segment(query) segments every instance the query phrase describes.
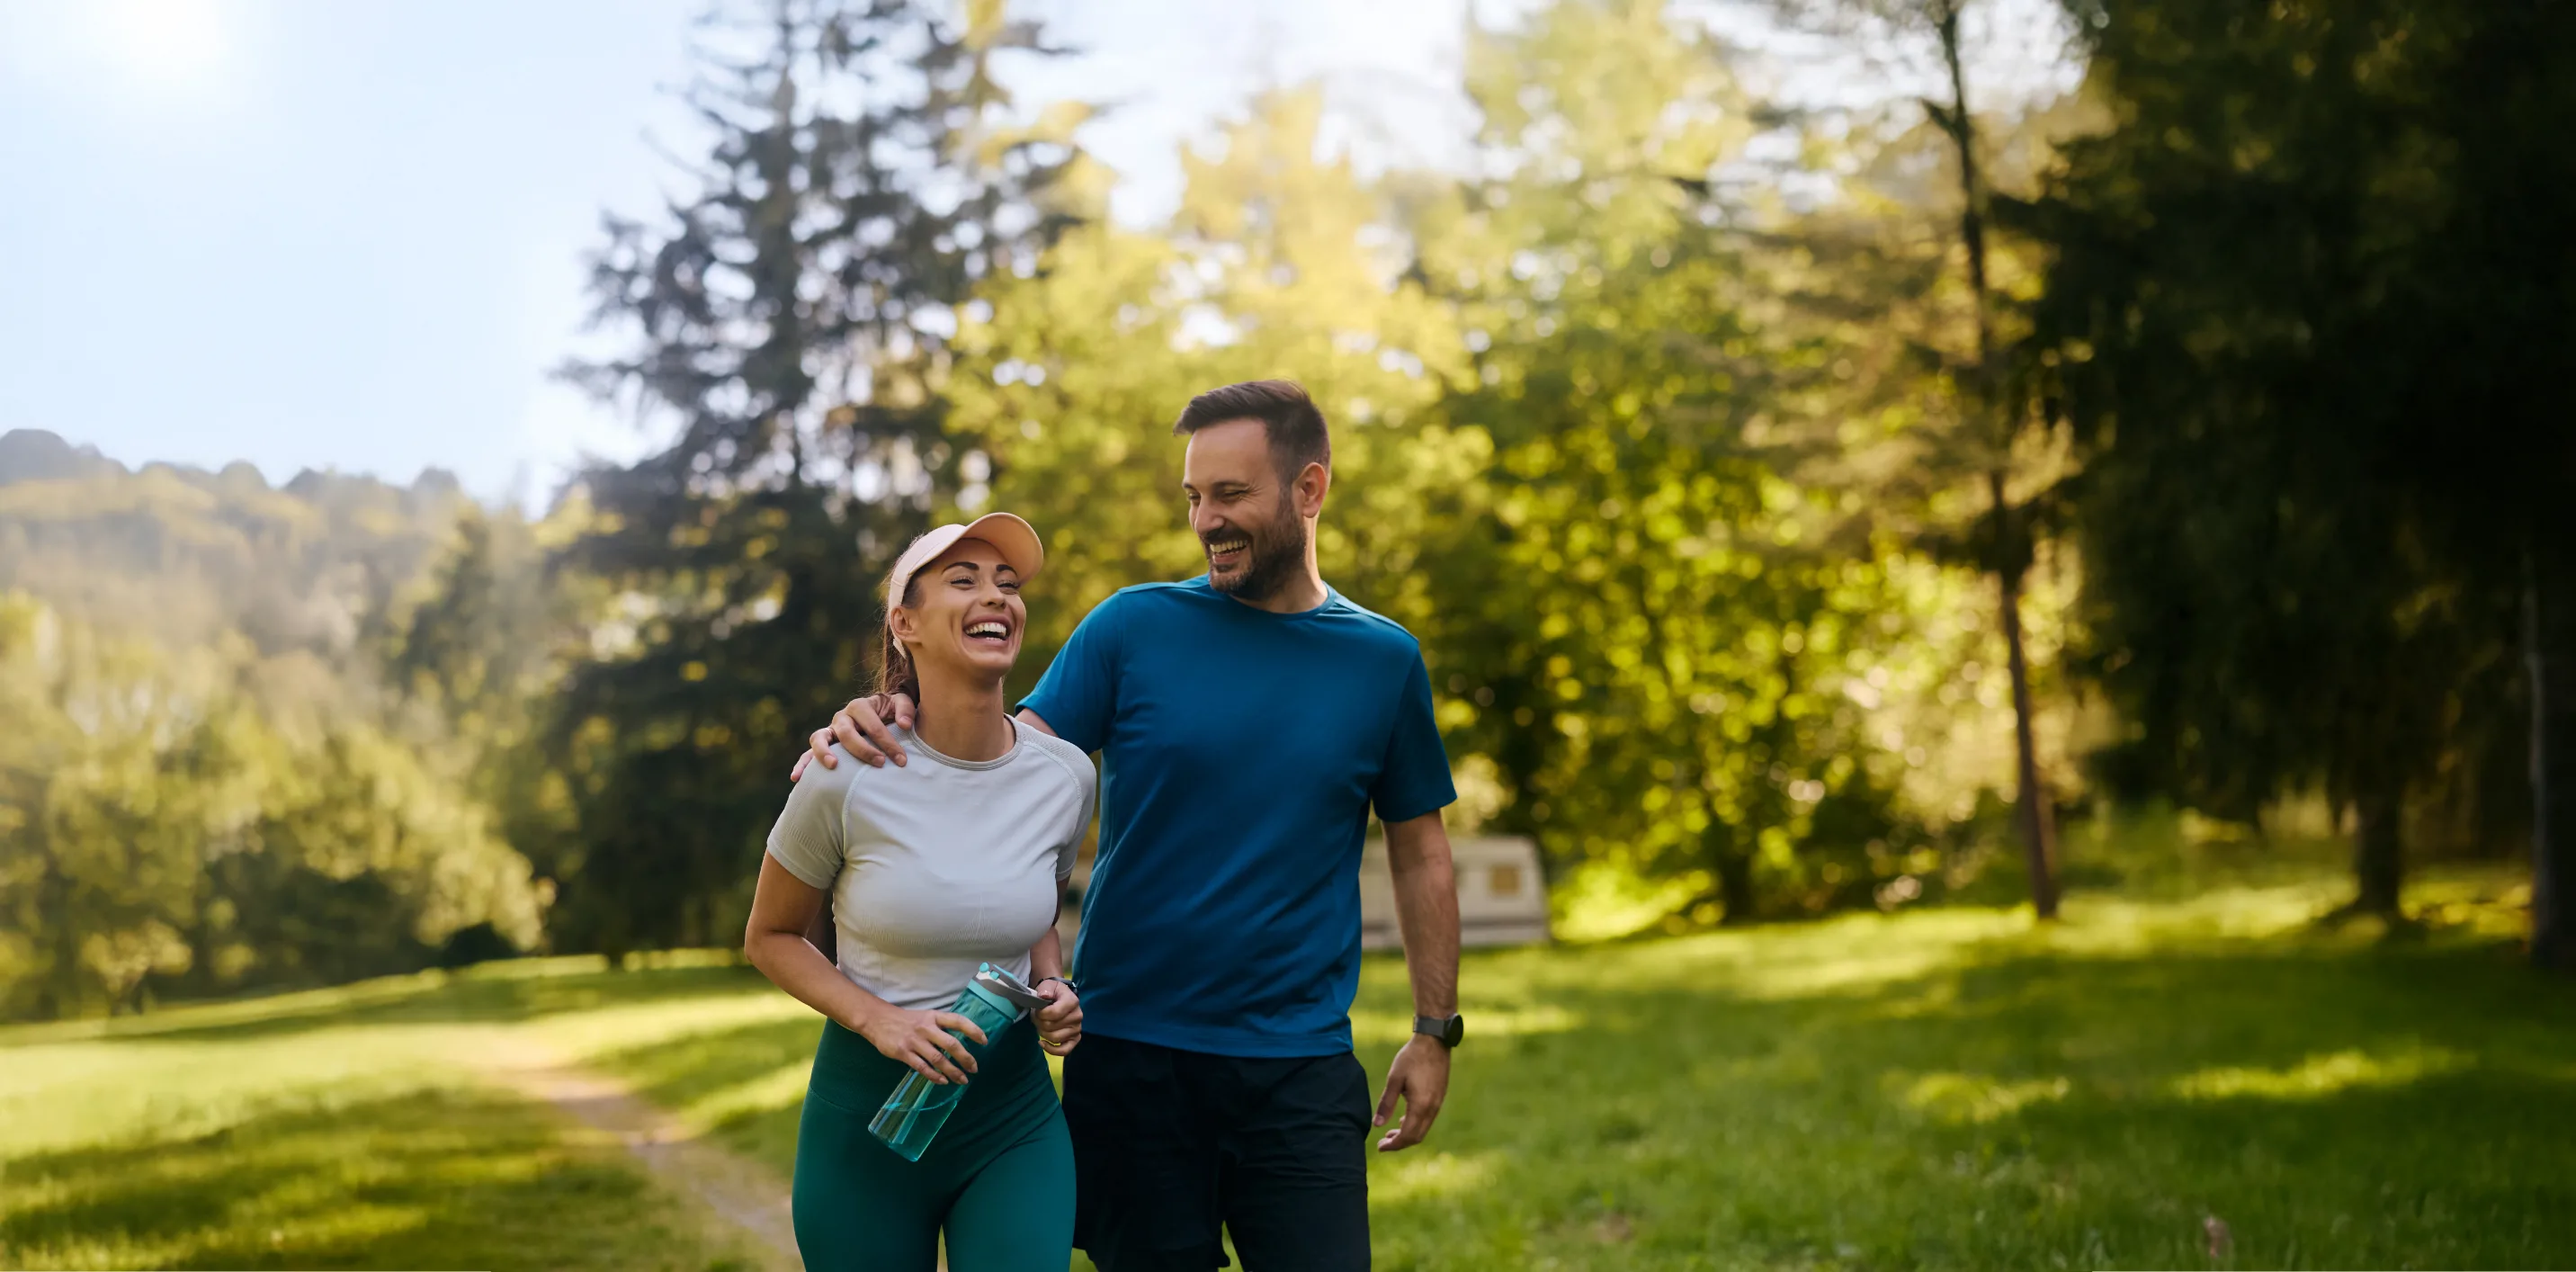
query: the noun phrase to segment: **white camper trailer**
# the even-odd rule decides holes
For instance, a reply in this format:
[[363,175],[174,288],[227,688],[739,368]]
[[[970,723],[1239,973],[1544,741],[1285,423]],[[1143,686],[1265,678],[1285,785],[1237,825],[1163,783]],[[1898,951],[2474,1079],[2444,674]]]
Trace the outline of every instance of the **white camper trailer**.
[[[1468,947],[1537,943],[1549,940],[1549,908],[1536,845],[1529,839],[1516,837],[1453,839],[1452,852],[1459,902],[1462,944]],[[1395,897],[1383,839],[1368,839],[1360,871],[1363,947],[1369,949],[1400,948]]]

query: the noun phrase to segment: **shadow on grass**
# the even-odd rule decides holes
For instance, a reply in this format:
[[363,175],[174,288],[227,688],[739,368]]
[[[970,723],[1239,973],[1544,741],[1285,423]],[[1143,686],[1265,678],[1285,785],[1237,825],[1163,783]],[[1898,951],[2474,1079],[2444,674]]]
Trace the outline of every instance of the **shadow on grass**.
[[741,1266],[721,1257],[711,1261],[698,1234],[676,1225],[640,1177],[603,1151],[563,1144],[548,1121],[506,1098],[467,1091],[432,1090],[369,1102],[278,1110],[195,1139],[82,1148],[17,1158],[0,1167],[0,1265],[15,1267],[143,1266],[178,1268],[420,1268],[664,1269],[680,1272]]
[[[1551,1259],[1578,1267],[2545,1267],[2576,1261],[2576,991],[2522,970],[2492,948],[2333,952],[2278,941],[2194,952],[2111,958],[1995,945],[1925,974],[1789,998],[1762,994],[1760,977],[1692,979],[1689,944],[1601,952],[1617,975],[1585,976],[1586,951],[1502,958],[1489,976],[1470,964],[1468,1007],[1563,1021],[1565,1028],[1475,1041],[1458,1053],[1452,1091],[1429,1155],[1378,1159],[1372,1181],[1380,1268],[1510,1267]],[[1662,986],[1628,988],[1637,961],[1670,958],[1676,973]],[[1402,1011],[1401,984],[1373,976],[1362,1008]],[[2229,1225],[2228,1247],[2213,1258],[2203,1223],[2214,1215]]]

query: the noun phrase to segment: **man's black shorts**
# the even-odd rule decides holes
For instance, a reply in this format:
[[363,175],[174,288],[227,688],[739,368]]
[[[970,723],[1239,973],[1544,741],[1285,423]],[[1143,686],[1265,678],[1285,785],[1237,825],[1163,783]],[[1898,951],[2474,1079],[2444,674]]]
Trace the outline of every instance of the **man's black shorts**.
[[1089,1034],[1064,1063],[1064,1111],[1075,1149],[1077,1200],[1075,1241],[1104,1272],[1155,1272],[1225,1266],[1219,1226],[1229,1232],[1248,1272],[1358,1272],[1369,1267],[1366,1161],[1371,1105],[1366,1071],[1352,1054],[1293,1059],[1224,1057]]

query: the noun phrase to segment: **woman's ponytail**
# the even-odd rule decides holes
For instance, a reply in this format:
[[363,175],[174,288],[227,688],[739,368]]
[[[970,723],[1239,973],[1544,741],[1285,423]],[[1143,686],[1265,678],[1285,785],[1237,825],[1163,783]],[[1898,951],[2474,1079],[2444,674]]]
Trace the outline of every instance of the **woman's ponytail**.
[[[890,611],[880,629],[881,643],[877,687],[878,694],[905,694],[918,710],[921,700],[919,675],[908,652],[892,630]],[[915,603],[919,585],[917,576],[908,580],[901,603],[908,607]]]

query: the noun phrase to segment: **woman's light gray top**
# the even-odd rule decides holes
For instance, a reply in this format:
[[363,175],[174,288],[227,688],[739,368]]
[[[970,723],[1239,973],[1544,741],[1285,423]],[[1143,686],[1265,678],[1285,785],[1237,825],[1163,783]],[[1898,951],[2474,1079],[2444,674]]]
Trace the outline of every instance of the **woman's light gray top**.
[[828,892],[838,935],[838,968],[855,983],[898,1008],[948,1010],[983,961],[1027,977],[1029,951],[1057,920],[1060,892],[1094,812],[1096,776],[1089,758],[1070,744],[1014,722],[1015,745],[999,759],[973,763],[942,756],[909,731],[898,731],[909,765],[871,768],[835,747],[838,766],[807,765],[769,837],[767,853],[798,879]]

